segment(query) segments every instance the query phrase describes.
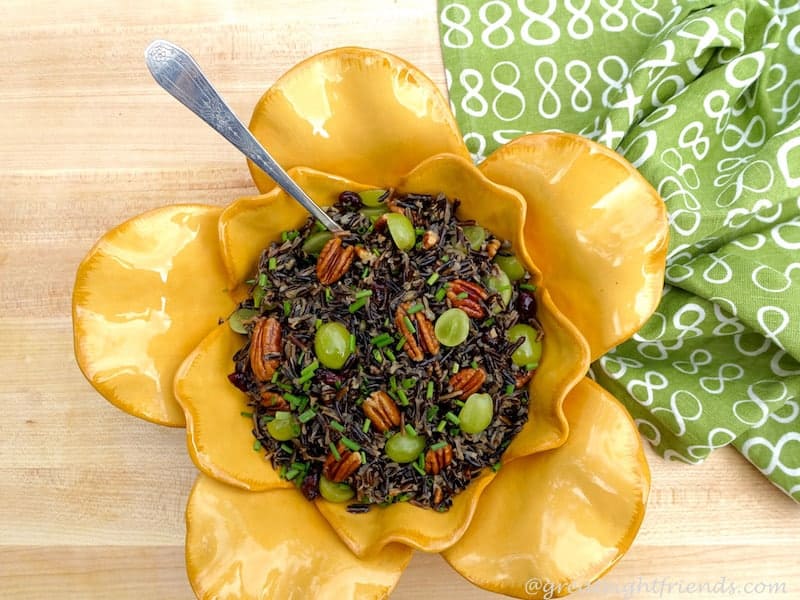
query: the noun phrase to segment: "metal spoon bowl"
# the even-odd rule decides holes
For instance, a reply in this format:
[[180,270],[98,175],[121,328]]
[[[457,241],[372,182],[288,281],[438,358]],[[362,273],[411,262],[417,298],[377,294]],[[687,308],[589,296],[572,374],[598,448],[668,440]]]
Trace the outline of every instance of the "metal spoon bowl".
[[199,66],[187,52],[173,43],[163,40],[155,40],[145,50],[145,61],[150,72],[159,85],[219,133],[268,175],[288,194],[297,201],[331,232],[344,232],[342,228],[335,222],[298,186],[250,132],[224,101],[205,76]]

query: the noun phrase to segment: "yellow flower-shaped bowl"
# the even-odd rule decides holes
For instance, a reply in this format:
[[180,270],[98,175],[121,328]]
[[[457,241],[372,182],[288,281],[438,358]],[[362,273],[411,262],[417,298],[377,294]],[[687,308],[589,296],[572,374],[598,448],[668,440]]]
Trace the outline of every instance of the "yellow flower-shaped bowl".
[[168,206],[134,218],[103,235],[78,268],[73,299],[75,354],[87,379],[107,399],[126,412],[163,425],[186,426],[189,452],[201,471],[187,505],[186,563],[191,584],[199,598],[384,598],[395,586],[414,549],[440,553],[463,576],[485,589],[525,598],[588,584],[608,570],[630,546],[642,520],[650,478],[636,427],[619,402],[586,377],[589,362],[634,333],[656,308],[662,286],[667,237],[666,213],[661,199],[632,166],[610,150],[574,135],[551,133],[524,136],[504,146],[477,167],[472,164],[445,99],[430,80],[402,59],[372,50],[344,48],[314,56],[287,72],[257,103],[250,128],[317,203],[330,206],[341,191],[386,187],[461,199],[460,217],[474,219],[511,245],[536,280],[539,315],[546,336],[543,356],[531,386],[530,419],[503,456],[501,469],[481,475],[444,514],[402,502],[357,515],[322,499],[310,504],[291,483],[281,480],[261,453],[253,451],[250,421],[241,417],[246,398],[226,380],[243,338],[221,322],[242,298],[262,249],[286,231],[300,226],[308,215],[255,167],[250,168],[261,195],[240,199],[225,208],[201,205]]

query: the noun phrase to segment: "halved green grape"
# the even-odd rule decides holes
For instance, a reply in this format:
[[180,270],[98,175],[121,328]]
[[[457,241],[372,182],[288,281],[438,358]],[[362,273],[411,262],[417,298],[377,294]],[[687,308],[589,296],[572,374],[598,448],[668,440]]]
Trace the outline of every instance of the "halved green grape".
[[409,250],[414,247],[416,240],[416,233],[413,224],[405,215],[397,213],[388,213],[385,218],[391,236],[396,246],[401,250]]
[[228,322],[231,329],[235,332],[242,334],[246,334],[248,331],[244,323],[244,322],[249,320],[258,315],[261,311],[247,308],[240,308],[230,316]]
[[319,485],[319,490],[322,497],[330,502],[339,503],[345,502],[351,499],[354,495],[354,491],[348,484],[333,482],[322,476],[320,476]]
[[542,341],[537,339],[538,333],[536,329],[528,325],[520,324],[516,324],[509,329],[507,335],[508,341],[515,342],[521,337],[525,336],[525,342],[512,353],[512,361],[519,366],[524,366],[538,363],[542,353]]
[[469,434],[476,434],[481,432],[488,427],[493,418],[493,402],[490,394],[480,393],[473,393],[468,397],[460,411],[458,416],[460,426],[462,431]]
[[398,463],[409,463],[414,461],[424,449],[426,444],[424,437],[419,435],[412,435],[405,431],[393,435],[385,444],[384,450],[388,458]]
[[338,322],[329,322],[321,325],[316,332],[314,342],[314,348],[316,356],[322,365],[332,369],[340,369],[345,363],[351,354],[350,345],[350,333],[344,325]]
[[332,238],[332,234],[328,231],[323,231],[311,233],[302,245],[302,250],[311,255],[319,255],[319,254],[327,242]]
[[451,347],[456,346],[465,341],[469,333],[470,318],[462,309],[456,308],[451,308],[442,313],[437,319],[434,328],[434,333],[437,339],[441,344]]
[[524,266],[515,255],[497,255],[494,259],[495,262],[511,281],[517,281],[525,277],[526,271]]
[[382,189],[372,189],[370,190],[365,190],[358,193],[362,203],[368,207],[375,207],[383,205],[388,197],[389,193],[388,190]]
[[466,238],[469,243],[472,250],[479,250],[485,241],[486,237],[486,232],[484,228],[476,225],[474,226],[467,226],[463,227],[463,231]]
[[367,207],[363,208],[358,211],[361,215],[368,217],[373,224],[380,216],[381,216],[387,213],[389,209],[384,205],[374,207]]
[[275,440],[282,441],[287,441],[297,437],[300,433],[300,425],[292,414],[288,412],[280,411],[275,414],[275,418],[267,424],[267,429],[269,433]]
[[508,275],[503,271],[497,268],[496,273],[486,278],[485,282],[488,288],[494,292],[499,293],[504,306],[507,306],[511,298],[512,292],[512,285]]

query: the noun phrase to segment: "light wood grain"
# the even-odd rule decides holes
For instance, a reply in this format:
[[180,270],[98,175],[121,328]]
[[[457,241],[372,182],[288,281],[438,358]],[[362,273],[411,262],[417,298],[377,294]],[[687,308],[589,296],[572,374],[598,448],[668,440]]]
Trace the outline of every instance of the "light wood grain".
[[[74,598],[187,599],[193,597],[183,570],[183,509],[195,471],[186,454],[184,431],[143,424],[105,403],[82,378],[72,356],[70,297],[75,269],[82,256],[105,229],[140,212],[166,203],[194,201],[222,204],[254,190],[244,164],[234,150],[158,89],[144,69],[141,52],[149,41],[162,36],[190,48],[236,110],[244,116],[269,84],[295,62],[322,49],[345,45],[371,45],[400,54],[422,68],[443,88],[444,75],[439,53],[434,0],[294,1],[201,1],[161,2],[4,0],[0,28],[0,113],[5,117],[0,140],[0,408],[0,599]],[[797,505],[774,488],[733,450],[723,449],[698,468],[662,461],[651,454],[653,485],[647,517],[632,549],[598,587],[575,598],[635,597],[685,598],[677,583],[783,583],[787,593],[775,597],[800,598],[800,522]],[[416,555],[393,597],[400,599],[425,597],[471,599],[492,597],[454,574],[438,556]],[[642,586],[659,581],[674,588],[657,596]],[[731,597],[772,597],[739,591]]]

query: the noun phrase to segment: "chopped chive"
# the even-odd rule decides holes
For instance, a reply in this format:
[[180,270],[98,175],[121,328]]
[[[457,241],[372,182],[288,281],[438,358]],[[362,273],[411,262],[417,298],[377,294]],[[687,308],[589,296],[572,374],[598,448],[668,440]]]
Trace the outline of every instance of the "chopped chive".
[[331,428],[339,432],[344,432],[345,428],[342,424],[337,421],[333,420],[329,424]]
[[[311,383],[311,382],[307,380],[303,382],[303,388],[302,386],[303,391],[307,392],[310,391]],[[312,376],[314,375],[309,375],[309,380]]]
[[287,411],[276,411],[274,415],[276,419],[289,419],[291,416],[291,412]]
[[369,430],[371,425],[371,421],[368,417],[364,422],[362,426],[362,432],[367,433]]
[[447,424],[447,420],[441,420],[438,424],[436,428],[438,432],[443,432]]
[[451,370],[453,374],[458,373],[460,366],[458,363],[454,363]]
[[493,464],[491,467],[494,472],[497,472],[501,469],[502,465],[502,464],[499,460],[498,462]]
[[301,371],[301,376],[304,376],[310,373],[314,373],[319,367],[319,361],[315,359],[314,361],[305,367]]
[[437,450],[443,448],[448,445],[446,441],[441,441],[434,444],[429,448],[432,450]]
[[350,333],[349,340],[348,349],[350,353],[350,354],[354,353],[356,349],[356,338],[355,334]]
[[411,321],[407,315],[404,315],[403,320],[406,327],[410,333],[416,333],[416,329]]
[[413,314],[422,310],[424,310],[424,305],[421,303],[415,303],[415,304],[409,307],[407,311],[408,314]]
[[288,444],[284,443],[280,445],[281,449],[288,454],[293,454],[294,452],[294,447]]
[[332,300],[333,296],[332,291],[329,287],[325,287],[324,289],[324,293],[326,301],[329,302]]
[[351,314],[354,313],[366,305],[367,300],[366,296],[358,299],[349,305],[348,309]]
[[493,326],[495,322],[495,318],[493,317],[490,318],[484,321],[484,323],[483,323],[485,327],[489,328]]
[[308,470],[309,466],[307,463],[301,462],[294,462],[291,464],[291,468],[296,469],[300,471],[304,471]]
[[513,384],[507,384],[504,391],[506,395],[511,395],[514,393],[515,389],[515,385]]
[[379,364],[383,362],[384,358],[380,351],[376,349],[376,350],[373,351],[373,356],[375,359]]
[[276,372],[272,375],[271,380],[272,383],[276,383],[278,380],[280,373],[279,371],[274,371]]
[[316,319],[315,322],[315,330],[320,328],[319,327],[322,325],[322,320],[320,319]]
[[424,469],[425,454],[424,453],[420,453],[416,461],[417,464],[420,468]]
[[258,285],[262,288],[266,286],[267,282],[267,277],[265,273],[260,273],[259,276],[258,281]]
[[458,294],[455,296],[459,299],[465,299],[469,297],[469,294],[466,292],[462,292]]
[[253,303],[256,309],[260,307],[266,294],[266,292],[263,287],[257,287],[253,293]]
[[292,306],[290,301],[288,300],[284,300],[283,302],[283,306],[284,316],[289,316],[291,312]]
[[465,403],[466,402],[460,401],[462,400],[455,399],[454,402],[458,407],[463,407]]
[[396,362],[396,357],[394,354],[391,349],[387,348],[384,351],[385,355],[389,358],[390,361],[395,362]]
[[430,400],[431,399],[433,398],[434,390],[434,385],[433,381],[429,381],[427,384],[426,395],[426,399]]
[[358,299],[365,298],[370,296],[373,294],[372,290],[360,290],[355,294],[355,298]]
[[445,417],[455,425],[459,425],[460,421],[459,417],[450,411],[448,411],[445,415]]
[[365,452],[363,450],[359,452],[362,464],[366,464],[367,461]]
[[450,435],[454,437],[459,435],[460,433],[460,428],[458,427],[454,427],[449,430]]
[[334,458],[337,461],[341,459],[341,456],[333,442],[329,442],[329,447]]
[[256,439],[254,442],[253,446],[253,450],[257,452],[261,450],[262,446],[260,440]]
[[290,481],[294,479],[301,472],[298,470],[293,468],[288,470],[287,470],[284,475],[285,479]]
[[415,461],[412,465],[413,468],[424,477],[426,474],[425,470],[419,466]]
[[396,377],[393,373],[390,378],[390,388],[393,392],[397,387],[397,382]]
[[395,347],[395,350],[401,350],[404,346],[406,342],[406,338],[402,336]]
[[434,273],[430,275],[428,279],[426,281],[427,285],[432,285],[436,283],[440,276],[439,273],[435,272]]
[[417,435],[417,433],[411,424],[406,424],[405,429],[408,434],[408,435],[415,436]]
[[405,392],[402,388],[397,388],[396,390],[401,406],[407,406],[409,405],[409,401],[407,396]]
[[537,362],[533,362],[525,365],[525,368],[528,370],[533,370],[537,368],[539,363]]
[[316,415],[316,411],[313,409],[308,409],[299,415],[298,419],[301,423],[305,423],[313,419]]
[[476,360],[472,360],[470,364],[471,368],[476,369],[478,368],[478,364]]
[[417,380],[413,378],[404,378],[401,383],[402,383],[403,388],[408,389],[413,388],[416,383]]
[[277,266],[277,262],[275,257],[270,257],[268,263],[268,269],[272,271],[273,270],[275,270]]
[[370,271],[370,270],[369,266],[365,266],[362,272],[361,279],[365,279],[368,275]]
[[341,436],[341,443],[353,452],[357,452],[361,449],[360,445],[356,442],[345,436]]
[[295,394],[286,393],[288,394],[284,394],[284,398],[289,402],[293,409],[297,407],[303,400],[303,397],[294,395]]
[[248,279],[244,282],[247,283],[245,284],[252,285],[256,283],[256,279]]
[[524,283],[519,285],[520,289],[532,292],[535,292],[537,288],[535,285],[527,284],[528,283]]
[[240,414],[243,417],[248,418],[252,418],[253,414],[252,412],[245,411],[241,411]]
[[389,344],[393,343],[394,339],[390,334],[384,332],[379,335],[375,336],[371,339],[371,343],[377,347],[380,348]]
[[435,299],[440,302],[443,300],[446,295],[446,290],[444,287],[440,287],[435,294]]

